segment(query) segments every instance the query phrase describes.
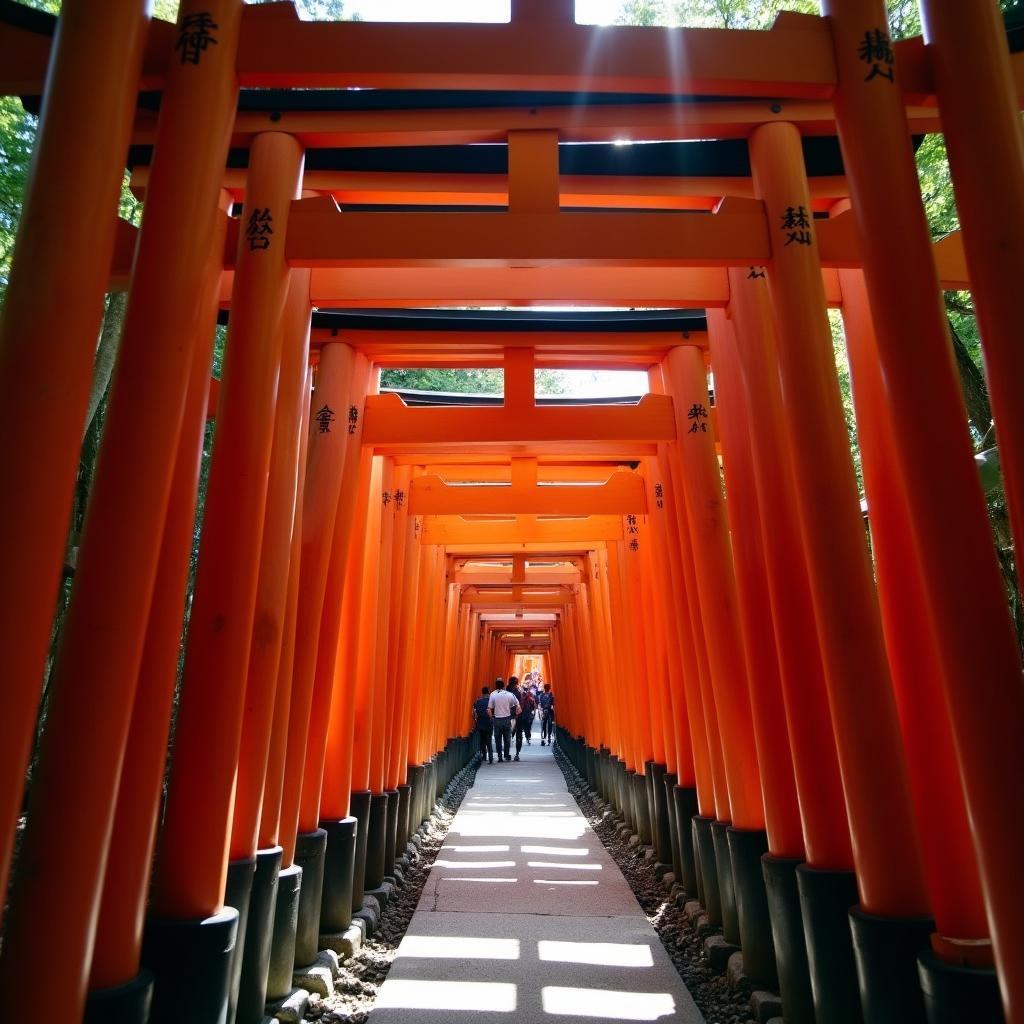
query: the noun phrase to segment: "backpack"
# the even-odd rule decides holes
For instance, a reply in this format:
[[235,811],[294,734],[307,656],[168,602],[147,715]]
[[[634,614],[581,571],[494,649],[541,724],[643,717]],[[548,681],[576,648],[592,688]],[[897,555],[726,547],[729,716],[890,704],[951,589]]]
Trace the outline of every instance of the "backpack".
[[477,728],[491,728],[491,720],[488,711],[488,697],[481,696],[474,703],[473,709]]

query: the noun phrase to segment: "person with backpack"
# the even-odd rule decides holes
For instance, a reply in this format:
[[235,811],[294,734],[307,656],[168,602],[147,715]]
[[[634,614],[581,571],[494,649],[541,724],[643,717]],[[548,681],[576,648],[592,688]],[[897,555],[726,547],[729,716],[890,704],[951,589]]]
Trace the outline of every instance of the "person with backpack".
[[554,713],[554,696],[551,691],[551,683],[545,683],[543,692],[539,696],[538,701],[541,717],[541,745],[545,746],[545,741],[553,747]]
[[505,682],[499,677],[495,683],[495,689],[488,698],[488,713],[491,719],[499,763],[512,760],[510,754],[513,717],[519,713],[520,705],[514,694],[505,689]]
[[479,743],[479,752],[482,764],[485,757],[488,763],[493,763],[492,723],[488,710],[490,689],[485,684],[481,691],[481,696],[474,701],[471,710]]
[[524,736],[528,728],[528,720],[531,725],[535,706],[528,692],[520,689],[518,678],[513,676],[509,681],[509,693],[513,694],[520,708],[515,725],[515,752],[514,761],[519,761]]

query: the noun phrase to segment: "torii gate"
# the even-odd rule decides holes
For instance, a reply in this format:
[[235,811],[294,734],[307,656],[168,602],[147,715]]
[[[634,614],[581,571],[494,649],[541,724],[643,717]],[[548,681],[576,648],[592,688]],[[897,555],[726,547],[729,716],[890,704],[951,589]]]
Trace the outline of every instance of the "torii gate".
[[[784,15],[771,32],[577,27],[566,0],[517,0],[509,26],[302,24],[290,4],[184,3],[178,28],[148,21],[145,3],[115,0],[104,15],[68,0],[56,37],[29,14],[2,26],[3,92],[44,95],[40,141],[0,333],[1,470],[21,499],[0,508],[8,605],[0,621],[4,707],[0,765],[0,879],[5,881],[36,714],[101,299],[108,287],[129,287],[128,315],[74,591],[54,674],[29,823],[0,953],[0,999],[21,984],[50,931],[45,907],[61,905],[70,1016],[144,1002],[156,971],[154,1020],[174,1016],[212,978],[199,1019],[267,987],[247,946],[268,933],[265,881],[323,856],[362,843],[358,887],[379,881],[394,837],[465,751],[454,740],[481,665],[488,608],[555,608],[550,654],[577,759],[649,835],[671,845],[756,970],[770,973],[777,943],[788,1016],[911,1020],[937,1007],[965,990],[961,962],[995,962],[1008,1021],[1024,1015],[1024,894],[1016,878],[1024,817],[1002,797],[1024,727],[1019,665],[938,298],[940,288],[971,288],[978,306],[1011,519],[1024,530],[1024,439],[1015,287],[1024,222],[1020,55],[1009,56],[995,6],[922,0],[929,37],[889,45],[882,0],[823,0],[824,18]],[[314,336],[315,390],[310,406],[310,308],[502,303],[647,304],[708,309],[706,334],[652,340],[394,338],[354,331]],[[721,102],[597,105],[579,118],[569,104],[388,111],[238,110],[239,87],[351,87],[548,90],[721,98]],[[687,183],[560,174],[560,141],[746,138],[751,173]],[[142,935],[192,533],[197,457],[208,407],[210,335],[220,305],[231,314],[197,584],[145,956]],[[369,143],[442,145],[507,139],[506,176],[303,170],[307,151]],[[448,366],[503,365],[501,408],[409,408],[375,389],[373,370],[422,358]],[[449,557],[491,552],[580,558],[580,583],[556,585],[563,600],[495,600],[446,575]],[[532,401],[536,366],[646,366],[652,390],[636,407],[550,408]],[[964,234],[932,244],[921,208],[909,136],[941,124],[949,147]],[[824,312],[841,308],[850,352],[878,579],[867,557]],[[456,501],[427,466],[460,463],[506,466],[519,513],[472,485]],[[147,207],[138,233],[112,216],[128,143],[155,144],[151,166],[134,176]],[[811,187],[800,137],[838,133],[846,173]],[[331,897],[322,916],[307,884],[294,956],[315,954],[318,924],[335,927],[345,899]],[[613,664],[635,704],[586,701],[597,664]],[[418,664],[453,682],[444,701],[405,700]],[[253,911],[238,957],[225,956],[238,925],[224,890]],[[243,183],[227,158],[231,143],[248,148],[241,216],[228,216]],[[579,465],[619,463],[600,486],[576,489]],[[135,113],[138,88],[161,90],[160,118]],[[339,210],[338,201],[393,204],[398,210]],[[722,502],[718,439],[730,498]]]

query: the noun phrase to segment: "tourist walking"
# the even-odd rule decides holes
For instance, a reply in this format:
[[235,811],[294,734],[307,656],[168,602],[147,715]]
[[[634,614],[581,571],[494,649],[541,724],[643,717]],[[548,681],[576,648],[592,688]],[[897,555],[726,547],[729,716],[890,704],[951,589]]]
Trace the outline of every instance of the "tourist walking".
[[554,733],[554,696],[551,691],[551,683],[544,683],[544,689],[538,699],[541,718],[541,745],[553,745]]
[[482,687],[481,694],[474,702],[471,709],[479,744],[479,751],[482,763],[485,757],[488,763],[493,763],[492,722],[488,710],[490,689],[486,685]]
[[[535,707],[527,690],[520,689],[518,678],[513,676],[509,679],[508,692],[514,696],[520,708],[515,723],[515,755],[513,760],[519,761],[527,726],[528,708]],[[532,724],[532,714],[528,719]]]
[[520,711],[520,705],[514,694],[505,689],[505,682],[499,677],[495,683],[495,689],[490,695],[488,701],[488,712],[491,718],[498,762],[510,761],[512,725],[513,717]]

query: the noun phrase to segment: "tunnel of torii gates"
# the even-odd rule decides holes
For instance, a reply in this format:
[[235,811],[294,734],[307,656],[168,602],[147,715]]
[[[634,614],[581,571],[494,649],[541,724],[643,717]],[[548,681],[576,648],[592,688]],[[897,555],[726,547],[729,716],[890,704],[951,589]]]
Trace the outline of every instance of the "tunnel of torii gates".
[[[1020,797],[1024,702],[1019,660],[940,300],[940,289],[970,289],[977,308],[1011,524],[1024,531],[1024,360],[1018,316],[1024,238],[1023,59],[993,0],[921,0],[926,36],[890,44],[883,0],[823,0],[823,17],[782,15],[770,32],[579,27],[566,0],[516,0],[507,25],[304,24],[291,5],[185,0],[177,27],[149,19],[147,0],[65,0],[61,20],[0,3],[0,90],[41,102],[41,127],[1,325],[0,573],[0,878],[12,878],[0,957],[0,1000],[11,1007],[54,941],[61,1020],[252,1021],[346,925],[471,752],[468,707],[479,686],[533,656],[557,692],[560,749],[651,843],[742,951],[749,976],[782,992],[787,1023],[1024,1020],[1024,802]],[[127,288],[127,313],[71,596],[50,681],[20,853],[11,869],[51,631],[104,293]],[[503,405],[423,406],[378,391],[379,369],[393,366],[502,367]],[[534,370],[554,367],[643,368],[650,391],[633,403],[546,403],[534,399]],[[946,136],[962,230],[932,243],[914,170],[914,139],[940,129]],[[840,309],[848,345],[870,527],[870,557],[835,371],[827,307]],[[208,416],[216,426],[180,695],[173,706],[202,438]],[[126,154],[145,213],[139,230],[116,217]],[[217,316],[230,317],[222,378],[211,388],[211,349]],[[467,307],[638,307],[649,312],[482,312]]]

